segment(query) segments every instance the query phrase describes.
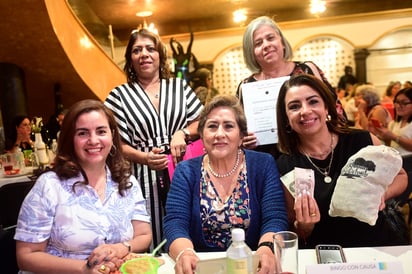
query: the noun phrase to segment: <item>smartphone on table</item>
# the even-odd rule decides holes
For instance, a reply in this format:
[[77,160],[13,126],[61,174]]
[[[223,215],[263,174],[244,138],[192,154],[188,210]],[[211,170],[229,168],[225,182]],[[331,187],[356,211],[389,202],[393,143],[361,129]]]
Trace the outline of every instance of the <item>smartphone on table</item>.
[[345,263],[346,259],[343,251],[341,246],[340,245],[332,244],[320,244],[315,247],[315,249],[318,263],[322,264],[337,263]]

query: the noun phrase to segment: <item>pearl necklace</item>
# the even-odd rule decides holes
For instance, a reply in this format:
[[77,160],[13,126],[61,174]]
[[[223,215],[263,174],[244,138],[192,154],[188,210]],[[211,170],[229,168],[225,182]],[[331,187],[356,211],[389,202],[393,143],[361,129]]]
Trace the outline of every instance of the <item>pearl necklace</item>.
[[234,166],[229,172],[222,174],[220,174],[213,170],[212,166],[211,165],[210,158],[209,156],[208,163],[208,168],[212,175],[216,177],[217,178],[225,178],[231,176],[237,169],[239,165],[240,161],[241,148],[240,150],[239,148],[237,155],[236,161]]
[[328,166],[325,168],[321,168],[314,164],[314,163],[306,152],[302,149],[305,155],[308,160],[316,169],[318,171],[325,176],[324,178],[324,182],[327,183],[331,183],[332,179],[329,175],[330,170],[334,155],[334,151],[333,147],[334,137],[332,133],[331,135],[331,144],[330,142],[331,155]]

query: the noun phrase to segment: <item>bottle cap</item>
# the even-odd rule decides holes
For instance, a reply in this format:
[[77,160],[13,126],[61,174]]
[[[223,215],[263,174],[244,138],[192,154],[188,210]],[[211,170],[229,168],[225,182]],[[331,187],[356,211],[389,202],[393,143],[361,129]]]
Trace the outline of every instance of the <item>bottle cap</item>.
[[239,228],[233,228],[231,234],[232,232],[232,241],[244,241],[245,237],[245,233],[243,229]]

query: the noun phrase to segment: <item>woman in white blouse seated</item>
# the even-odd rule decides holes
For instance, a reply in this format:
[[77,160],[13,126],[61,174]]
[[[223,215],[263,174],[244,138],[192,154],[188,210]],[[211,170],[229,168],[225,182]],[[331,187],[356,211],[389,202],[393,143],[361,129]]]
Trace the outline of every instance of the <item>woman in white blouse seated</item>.
[[395,112],[396,116],[394,120],[389,123],[388,127],[380,127],[376,128],[377,136],[386,143],[385,144],[390,146],[398,150],[402,156],[412,155],[412,88],[405,88],[398,92],[394,99]]
[[388,127],[376,128],[377,136],[388,145],[399,151],[403,159],[403,168],[408,172],[408,187],[397,199],[402,204],[407,201],[412,193],[412,87],[408,87],[399,91],[394,98],[395,115],[395,119],[389,123]]
[[125,256],[130,252],[146,252],[152,240],[150,221],[140,187],[136,179],[131,173],[130,165],[122,154],[118,128],[111,111],[98,100],[84,100],[73,105],[66,115],[62,126],[55,163],[53,170],[42,174],[26,197],[22,205],[15,234],[18,264],[22,272],[47,273],[107,273],[117,270]]

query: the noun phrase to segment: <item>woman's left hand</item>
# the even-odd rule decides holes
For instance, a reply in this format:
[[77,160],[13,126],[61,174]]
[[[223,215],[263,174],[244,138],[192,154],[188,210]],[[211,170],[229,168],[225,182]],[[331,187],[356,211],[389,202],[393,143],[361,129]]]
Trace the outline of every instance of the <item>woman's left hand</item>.
[[171,153],[173,160],[174,164],[176,164],[182,160],[186,150],[186,138],[185,134],[181,129],[173,134],[170,144]]
[[259,258],[259,262],[257,274],[258,273],[260,274],[275,273],[276,268],[275,261],[275,257],[273,253],[269,247],[264,246],[259,248],[256,252]]
[[123,262],[123,260],[121,260],[122,255],[123,255],[120,249],[114,244],[102,244],[95,248],[92,252],[88,258],[88,262],[91,266],[102,265],[106,265],[109,269],[110,267],[110,271],[114,271],[120,267],[120,266]]

